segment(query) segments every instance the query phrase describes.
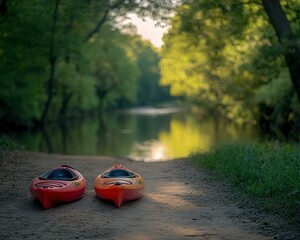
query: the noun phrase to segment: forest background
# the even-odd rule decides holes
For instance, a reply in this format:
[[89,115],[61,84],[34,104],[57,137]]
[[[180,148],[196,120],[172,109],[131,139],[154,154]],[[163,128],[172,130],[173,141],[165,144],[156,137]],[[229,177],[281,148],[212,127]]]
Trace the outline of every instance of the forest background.
[[[299,128],[300,110],[300,49],[299,45],[300,27],[300,2],[295,0],[269,1],[265,0],[189,1],[157,1],[151,0],[123,1],[119,0],[101,1],[90,0],[82,1],[66,1],[60,0],[46,1],[28,0],[30,1],[0,0],[0,115],[1,129],[17,129],[30,128],[60,119],[78,117],[103,110],[153,104],[177,99],[196,106],[207,114],[243,124],[258,124],[269,131],[290,133]],[[131,13],[157,20],[159,24],[169,24],[170,28],[164,37],[164,45],[160,50],[138,36],[135,28],[131,23],[124,24]]]

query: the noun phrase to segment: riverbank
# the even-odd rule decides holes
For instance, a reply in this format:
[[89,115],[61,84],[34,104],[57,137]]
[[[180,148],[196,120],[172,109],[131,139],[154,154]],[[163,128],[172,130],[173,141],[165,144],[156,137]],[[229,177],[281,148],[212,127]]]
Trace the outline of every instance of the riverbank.
[[[218,181],[209,170],[197,169],[189,159],[153,163],[137,162],[122,158],[104,157],[53,155],[40,153],[13,151],[2,151],[0,156],[2,172],[0,176],[1,187],[0,204],[0,239],[98,239],[102,238],[111,239],[180,239],[274,239],[296,239],[300,232],[298,227],[289,223],[277,215],[264,213],[249,200],[241,200],[232,187],[227,183]],[[86,177],[88,185],[83,199],[73,203],[65,204],[46,210],[42,210],[41,206],[32,200],[28,189],[31,180],[36,176],[47,170],[63,164],[70,165],[77,169]],[[145,193],[140,200],[126,204],[118,209],[111,204],[100,200],[96,197],[93,188],[94,178],[103,170],[116,163],[120,163],[144,176],[146,184]]]
[[249,197],[254,197],[260,204],[265,209],[269,211],[278,213],[287,218],[300,224],[300,152],[299,145],[295,144],[281,144],[272,142],[263,144],[245,144],[241,143],[229,144],[219,147],[212,151],[202,154],[196,154],[193,158],[198,165],[212,169],[219,175],[222,175],[231,181],[238,189]]

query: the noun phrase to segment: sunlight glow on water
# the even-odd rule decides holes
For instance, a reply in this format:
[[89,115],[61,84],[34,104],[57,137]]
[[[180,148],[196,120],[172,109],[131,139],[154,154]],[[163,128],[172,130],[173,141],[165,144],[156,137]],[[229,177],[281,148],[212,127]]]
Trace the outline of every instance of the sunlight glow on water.
[[156,140],[151,140],[141,143],[135,142],[131,150],[131,154],[129,155],[129,159],[130,158],[141,161],[160,161],[167,160],[166,147],[160,141]]
[[155,139],[143,142],[138,142],[134,144],[129,157],[136,160],[151,161],[158,161],[169,160],[169,159],[186,157],[193,152],[198,151],[206,151],[210,149],[214,144],[214,134],[211,134],[214,129],[208,129],[196,121],[192,118],[185,119],[185,121],[180,120],[175,118],[170,120],[169,127],[169,131],[161,131],[158,135],[158,139]]
[[220,144],[236,140],[257,140],[258,138],[252,128],[244,128],[230,124],[226,124],[215,119],[202,119],[189,112],[176,112],[176,109],[157,109],[146,108],[144,109],[135,109],[128,112],[114,113],[103,115],[99,118],[92,118],[79,121],[69,122],[65,125],[50,126],[43,131],[27,134],[19,137],[23,142],[26,150],[73,155],[96,155],[107,156],[128,157],[138,161],[161,161],[186,157],[196,151],[207,151]]

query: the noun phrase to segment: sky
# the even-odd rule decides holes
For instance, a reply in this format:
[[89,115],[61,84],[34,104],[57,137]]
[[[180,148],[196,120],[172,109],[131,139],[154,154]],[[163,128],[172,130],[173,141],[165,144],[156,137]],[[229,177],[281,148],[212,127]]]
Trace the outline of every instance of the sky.
[[155,25],[156,22],[149,18],[145,18],[145,21],[144,21],[136,16],[135,14],[130,14],[130,18],[131,18],[133,24],[136,25],[137,29],[137,33],[141,35],[143,38],[151,41],[153,45],[159,48],[163,45],[162,37],[163,35],[167,30],[167,28],[157,27]]

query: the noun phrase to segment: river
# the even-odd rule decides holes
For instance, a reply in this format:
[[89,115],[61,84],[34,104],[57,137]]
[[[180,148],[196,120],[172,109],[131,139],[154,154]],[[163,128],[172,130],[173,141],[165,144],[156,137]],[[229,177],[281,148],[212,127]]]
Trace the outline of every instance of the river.
[[73,155],[94,155],[109,156],[128,157],[138,161],[161,161],[185,157],[196,151],[207,151],[221,144],[233,141],[257,141],[260,135],[251,127],[244,127],[233,124],[226,123],[220,120],[212,118],[201,118],[194,113],[171,108],[166,109],[146,108],[136,108],[128,111],[110,112],[99,117],[87,118],[79,120],[70,121],[64,124],[47,126],[44,130],[24,134],[18,138],[24,146],[25,150]]

